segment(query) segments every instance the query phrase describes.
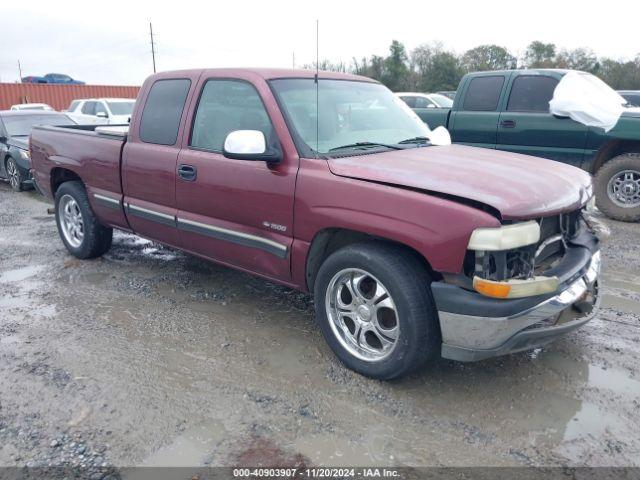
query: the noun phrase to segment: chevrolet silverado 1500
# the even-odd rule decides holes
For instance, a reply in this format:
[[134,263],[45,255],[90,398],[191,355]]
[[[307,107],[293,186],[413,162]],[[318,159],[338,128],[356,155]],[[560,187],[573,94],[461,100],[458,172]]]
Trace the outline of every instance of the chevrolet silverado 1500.
[[[625,109],[615,126],[609,131],[582,123],[562,115],[554,115],[550,110],[550,102],[559,83],[570,71],[551,69],[533,70],[495,71],[471,73],[461,79],[452,108],[426,108],[426,105],[414,106],[414,110],[430,128],[444,125],[450,132],[453,142],[538,156],[563,162],[579,167],[595,176],[594,184],[598,208],[610,217],[621,221],[640,221],[640,109]],[[403,93],[403,98],[410,103],[414,101],[412,94]],[[576,72],[588,79],[594,79],[589,73]],[[594,99],[584,98],[587,103]]]
[[426,138],[432,133],[406,105],[381,84],[366,78],[342,74],[288,70],[221,69],[166,72],[149,77],[141,88],[129,126],[38,127],[32,132],[31,151],[35,180],[44,194],[54,199],[58,231],[68,251],[80,259],[103,255],[110,247],[114,227],[315,295],[316,322],[333,351],[348,367],[371,377],[389,379],[409,373],[437,354],[464,362],[535,348],[587,323],[597,308],[600,252],[586,212],[592,196],[590,175],[574,167],[534,157],[457,145],[433,146]]

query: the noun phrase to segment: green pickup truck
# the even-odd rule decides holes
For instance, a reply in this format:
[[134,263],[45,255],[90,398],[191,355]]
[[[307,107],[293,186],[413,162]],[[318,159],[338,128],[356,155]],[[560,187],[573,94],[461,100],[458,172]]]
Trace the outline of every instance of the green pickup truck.
[[[413,108],[414,112],[432,129],[442,125],[449,130],[453,142],[543,157],[570,164],[582,168],[595,176],[596,203],[599,209],[611,218],[624,221],[640,221],[640,109],[626,108],[610,131],[581,123],[568,117],[552,115],[549,105],[557,85],[569,71],[550,69],[534,70],[492,71],[467,74],[461,81],[451,108]],[[410,94],[404,93],[399,97],[411,104]]]

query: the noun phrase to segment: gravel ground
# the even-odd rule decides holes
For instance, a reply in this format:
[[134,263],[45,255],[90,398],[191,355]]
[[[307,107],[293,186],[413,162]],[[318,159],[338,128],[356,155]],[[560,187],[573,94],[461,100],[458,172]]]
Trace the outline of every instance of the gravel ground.
[[640,251],[637,247],[640,226],[608,221],[613,236],[604,247],[604,292],[602,313],[586,326],[544,349],[471,364],[439,360],[414,377],[394,382],[371,381],[345,369],[336,361],[314,325],[310,299],[304,295],[126,234],[116,234],[112,250],[100,260],[76,261],[64,250],[46,202],[33,191],[15,195],[6,184],[0,184],[0,466],[84,465],[92,478],[109,478],[112,467],[147,466],[265,465],[510,466],[640,466]]

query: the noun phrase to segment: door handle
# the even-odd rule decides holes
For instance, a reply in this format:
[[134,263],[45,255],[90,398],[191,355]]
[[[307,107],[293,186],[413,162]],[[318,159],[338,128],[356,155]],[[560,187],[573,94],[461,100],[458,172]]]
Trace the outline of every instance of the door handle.
[[516,121],[514,120],[504,120],[500,122],[500,126],[503,128],[515,128],[516,126]]
[[197,176],[197,171],[196,167],[189,165],[182,164],[178,166],[177,172],[180,178],[187,181],[195,181]]

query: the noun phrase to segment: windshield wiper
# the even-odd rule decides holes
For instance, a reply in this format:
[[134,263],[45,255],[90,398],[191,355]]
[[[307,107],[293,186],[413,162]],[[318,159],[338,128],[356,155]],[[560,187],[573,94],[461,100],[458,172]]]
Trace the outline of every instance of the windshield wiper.
[[423,136],[419,136],[407,139],[398,142],[398,144],[416,144],[429,143],[429,139],[427,137]]
[[403,148],[396,145],[382,143],[372,142],[355,142],[357,143],[348,144],[332,148],[328,151],[334,151],[343,149],[354,148],[364,148],[381,147],[385,147],[390,149],[399,150]]

